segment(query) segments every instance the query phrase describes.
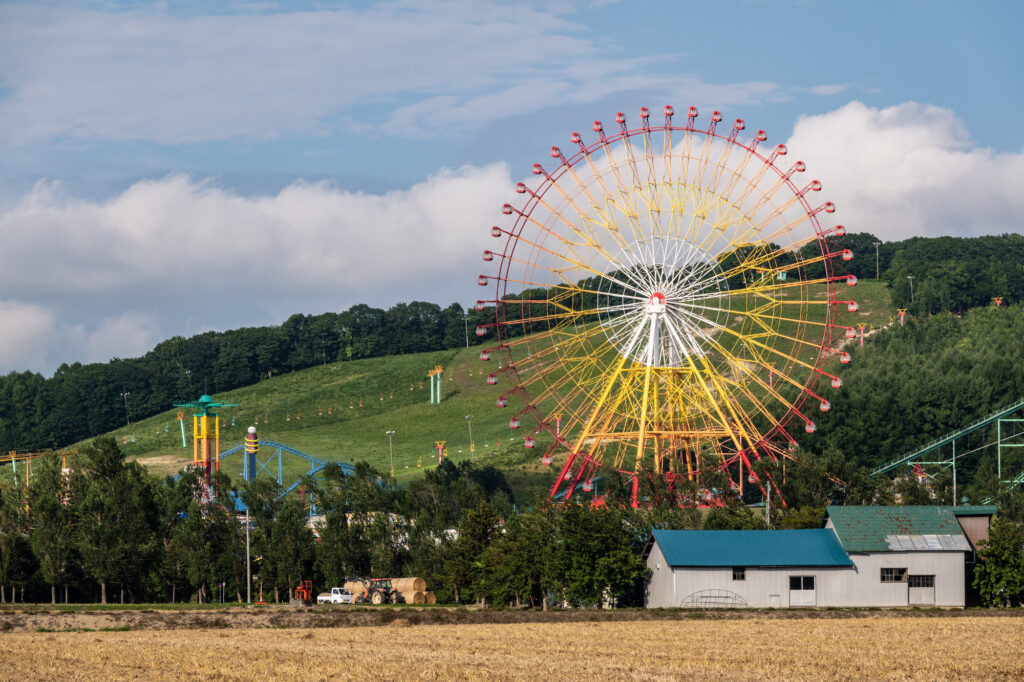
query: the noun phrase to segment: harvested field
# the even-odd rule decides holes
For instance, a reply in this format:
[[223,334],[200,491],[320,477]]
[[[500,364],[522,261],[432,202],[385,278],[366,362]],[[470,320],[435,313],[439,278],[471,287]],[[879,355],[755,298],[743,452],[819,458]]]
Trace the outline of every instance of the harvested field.
[[940,616],[872,613],[852,618],[704,618],[702,612],[681,613],[681,619],[664,620],[442,625],[414,625],[416,611],[398,612],[390,625],[328,628],[50,632],[9,632],[0,636],[0,679],[242,679],[265,678],[328,679],[540,679],[561,677],[599,679],[659,679],[698,676],[705,679],[1024,679],[1024,617]]

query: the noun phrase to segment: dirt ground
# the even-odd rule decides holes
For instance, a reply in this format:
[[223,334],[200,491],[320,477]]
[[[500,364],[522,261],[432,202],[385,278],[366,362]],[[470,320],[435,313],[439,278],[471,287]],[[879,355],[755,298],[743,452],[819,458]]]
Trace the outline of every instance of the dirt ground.
[[318,606],[302,608],[280,605],[262,607],[242,606],[209,606],[197,608],[186,605],[119,606],[10,604],[0,606],[0,633],[126,630],[299,628],[367,627],[389,625],[398,620],[408,625],[425,625],[602,622],[696,620],[757,620],[855,619],[876,618],[883,613],[888,619],[917,618],[1024,618],[1024,612],[1010,609],[932,610],[895,610],[817,609],[757,610],[747,609],[681,610],[677,609],[555,610],[548,611],[483,609],[474,607],[354,606]]
[[716,612],[688,611],[554,612],[546,614],[460,609],[352,609],[298,610],[273,607],[269,609],[87,611],[61,614],[46,610],[0,611],[0,679],[32,680],[43,679],[385,679],[660,679],[696,676],[710,680],[761,679],[814,680],[827,679],[1024,679],[1024,615],[1019,612],[810,611],[802,612]]

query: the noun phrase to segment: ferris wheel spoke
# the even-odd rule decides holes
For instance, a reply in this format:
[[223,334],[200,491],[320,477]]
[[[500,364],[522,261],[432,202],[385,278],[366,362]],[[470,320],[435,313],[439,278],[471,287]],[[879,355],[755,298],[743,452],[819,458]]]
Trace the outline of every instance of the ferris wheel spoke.
[[[601,144],[605,155],[605,159],[610,169],[618,191],[619,202],[626,207],[624,213],[633,229],[635,239],[642,244],[646,244],[649,235],[643,230],[639,220],[639,211],[636,204],[638,193],[641,200],[645,200],[643,193],[634,190],[640,189],[636,183],[626,183],[623,178],[617,157],[607,139],[602,131],[601,136]],[[631,144],[627,135],[623,140],[623,145],[626,149],[626,155],[631,158]],[[628,160],[627,163],[631,168],[634,179],[637,175]]]
[[544,207],[551,215],[555,217],[580,238],[584,240],[582,245],[586,246],[602,257],[610,264],[619,269],[623,268],[624,264],[606,249],[590,225],[595,224],[603,228],[612,233],[613,229],[606,216],[600,215],[598,221],[578,205],[568,192],[557,181],[551,184],[578,216],[579,222],[570,221],[561,211],[551,205],[538,195],[534,197],[538,204]]
[[[610,206],[626,219],[633,235],[633,239],[643,242],[643,235],[637,220],[636,213],[627,206],[623,207],[616,198],[617,192],[613,193],[605,183],[603,175],[594,160],[591,153],[584,153],[584,158],[590,173],[599,186],[603,197],[603,205]],[[610,217],[609,223],[617,234],[622,232],[617,226],[617,221]],[[625,240],[625,237],[621,237],[627,246],[631,243]]]
[[[521,237],[519,241],[564,262],[573,266],[578,270],[599,278],[616,285],[628,288],[627,284],[613,277],[609,274],[587,264],[581,259],[569,257],[562,253],[551,250],[534,241]],[[554,267],[509,256],[504,256],[511,261],[525,264],[532,268],[540,268],[557,275],[562,276],[566,269]],[[559,237],[563,244],[573,249],[578,245]],[[531,219],[534,224],[540,225]]]

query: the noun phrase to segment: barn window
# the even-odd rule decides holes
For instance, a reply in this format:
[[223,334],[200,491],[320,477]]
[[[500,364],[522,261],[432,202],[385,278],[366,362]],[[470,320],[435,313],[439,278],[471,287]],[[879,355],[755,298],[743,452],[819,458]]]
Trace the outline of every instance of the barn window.
[[741,581],[745,580],[745,567],[734,567],[732,570],[732,579],[735,581]]
[[907,572],[907,568],[881,568],[881,572],[880,581],[883,583],[898,583],[906,581]]
[[789,580],[790,584],[790,591],[810,590],[815,590],[814,580],[814,576],[790,576]]
[[934,588],[935,579],[935,575],[909,575],[909,587],[914,588]]

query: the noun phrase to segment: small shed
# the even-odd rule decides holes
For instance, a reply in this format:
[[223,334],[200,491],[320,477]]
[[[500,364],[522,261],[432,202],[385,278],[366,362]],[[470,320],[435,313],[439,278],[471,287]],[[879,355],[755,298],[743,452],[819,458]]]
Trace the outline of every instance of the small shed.
[[650,573],[645,602],[649,608],[670,607],[772,607],[836,605],[835,588],[854,565],[843,550],[833,531],[825,529],[753,531],[654,530],[644,554]]

